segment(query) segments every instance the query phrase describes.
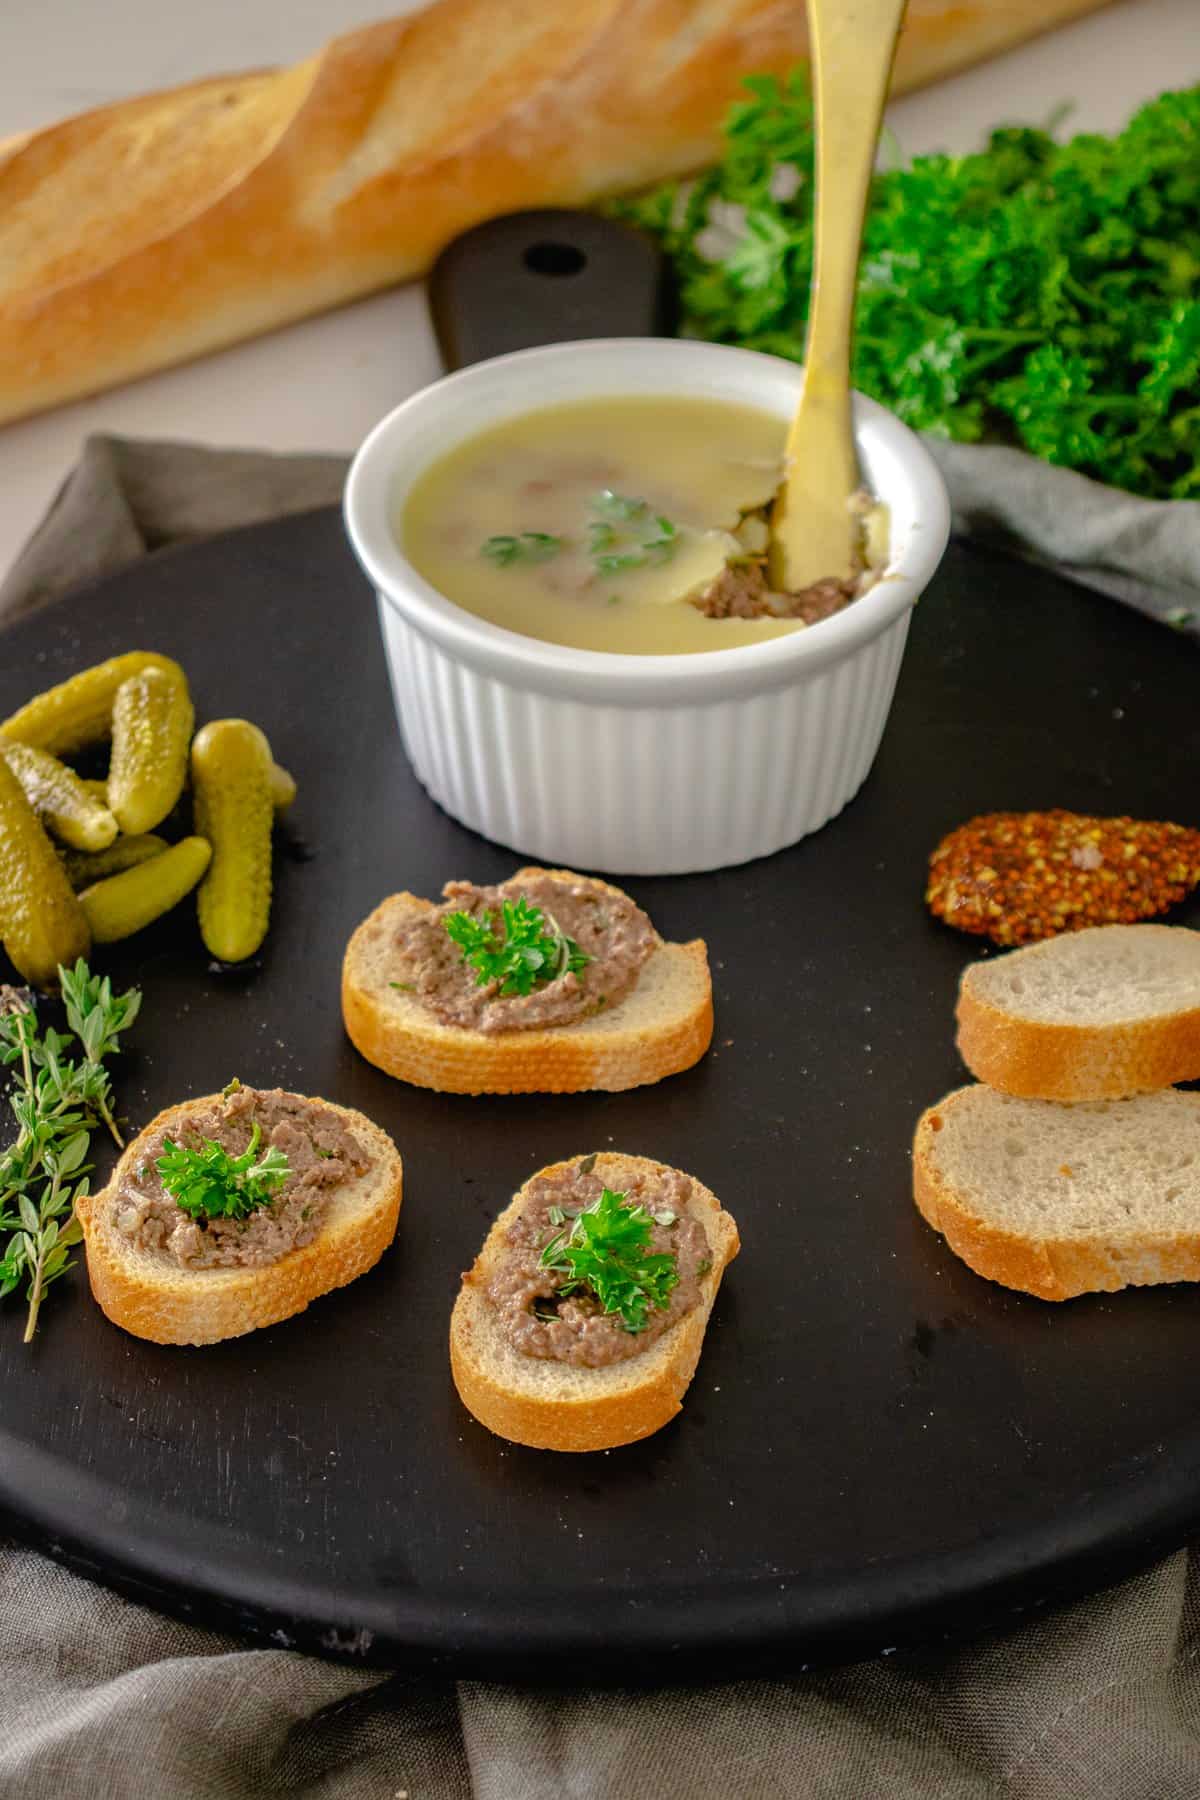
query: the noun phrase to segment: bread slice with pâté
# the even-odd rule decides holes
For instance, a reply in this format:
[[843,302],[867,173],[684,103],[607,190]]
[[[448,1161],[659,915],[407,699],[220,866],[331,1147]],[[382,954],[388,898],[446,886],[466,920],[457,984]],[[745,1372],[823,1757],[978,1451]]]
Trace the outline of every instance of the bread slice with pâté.
[[[450,1351],[453,1379],[463,1404],[486,1428],[504,1439],[535,1448],[582,1452],[616,1447],[651,1435],[677,1415],[696,1368],[722,1275],[741,1247],[736,1223],[712,1192],[696,1180],[646,1158],[608,1152],[555,1164],[532,1176],[495,1221],[472,1268],[465,1274],[451,1317]],[[588,1366],[526,1354],[515,1346],[489,1288],[510,1249],[509,1233],[522,1215],[534,1183],[567,1176],[577,1166],[588,1168],[602,1185],[620,1195],[649,1190],[665,1179],[686,1189],[688,1214],[702,1226],[708,1248],[694,1304],[642,1351],[606,1366]]]
[[[404,891],[385,899],[353,933],[343,961],[342,1016],[350,1039],[366,1059],[401,1081],[439,1091],[462,1094],[623,1090],[657,1081],[692,1067],[708,1051],[713,1031],[712,986],[704,940],[670,944],[657,938],[630,991],[614,1004],[568,1023],[488,1031],[443,1021],[417,997],[394,982],[397,934],[438,910],[436,903]],[[514,891],[527,882],[584,885],[629,906],[629,897],[612,885],[564,871],[525,867],[504,885]]]
[[962,977],[957,1008],[959,1051],[972,1073],[991,1087],[1016,1096],[1067,1101],[1117,1098],[1200,1078],[1200,930],[1151,923],[1099,925],[972,963]]
[[951,1093],[921,1116],[912,1148],[915,1206],[961,1259],[984,1277],[1052,1302],[1132,1286],[1200,1280],[1200,1094],[1172,1089],[1115,1100],[1068,1103],[1008,1096],[979,1083]]
[[93,1296],[110,1320],[132,1334],[158,1343],[202,1345],[237,1336],[293,1316],[319,1297],[370,1270],[394,1240],[403,1191],[403,1161],[388,1135],[361,1114],[330,1102],[289,1095],[283,1097],[335,1117],[365,1155],[365,1163],[329,1191],[317,1235],[262,1265],[184,1267],[161,1248],[148,1247],[127,1234],[127,1178],[151,1183],[150,1158],[165,1136],[177,1143],[189,1141],[189,1128],[229,1095],[195,1098],[161,1111],[125,1149],[104,1189],[77,1202]]

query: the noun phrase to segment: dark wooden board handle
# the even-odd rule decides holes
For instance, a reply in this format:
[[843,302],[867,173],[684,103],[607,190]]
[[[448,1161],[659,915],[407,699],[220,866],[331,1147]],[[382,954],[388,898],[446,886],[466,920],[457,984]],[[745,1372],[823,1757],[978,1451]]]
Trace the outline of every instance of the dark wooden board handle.
[[584,338],[671,334],[677,316],[670,262],[648,237],[631,227],[586,211],[543,209],[510,214],[485,222],[452,242],[433,265],[429,287],[432,320],[442,356],[450,370],[526,347]]

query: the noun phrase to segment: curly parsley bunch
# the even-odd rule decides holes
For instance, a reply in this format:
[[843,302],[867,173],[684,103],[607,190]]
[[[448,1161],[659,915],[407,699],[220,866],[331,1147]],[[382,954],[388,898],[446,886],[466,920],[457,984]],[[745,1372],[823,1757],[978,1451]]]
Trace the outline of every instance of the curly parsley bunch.
[[[998,438],[1105,482],[1158,498],[1200,497],[1200,91],[1166,93],[1143,108],[1119,136],[1081,135],[1061,144],[1045,130],[1010,129],[993,132],[986,150],[971,156],[926,155],[876,176],[869,208],[858,294],[854,382],[915,428],[964,442]],[[659,237],[677,262],[689,332],[797,359],[802,357],[812,257],[813,119],[806,78],[798,71],[783,86],[767,76],[747,81],[750,97],[730,109],[722,164],[692,182],[670,183],[617,209]]]

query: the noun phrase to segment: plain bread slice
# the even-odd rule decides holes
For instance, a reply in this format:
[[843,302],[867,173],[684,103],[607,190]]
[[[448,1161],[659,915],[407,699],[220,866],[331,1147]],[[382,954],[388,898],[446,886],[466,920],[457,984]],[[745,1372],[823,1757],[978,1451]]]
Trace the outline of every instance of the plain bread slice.
[[971,963],[963,975],[957,1004],[958,1048],[971,1073],[994,1088],[1023,1097],[1065,1100],[1116,1098],[1200,1078],[1200,931],[1158,924],[1100,925]]
[[1200,1278],[1200,1095],[1169,1090],[1118,1100],[1071,1104],[1007,1096],[980,1084],[955,1091],[921,1116],[913,1145],[913,1198],[924,1217],[971,1268],[990,1279],[1052,1301],[1087,1293]]

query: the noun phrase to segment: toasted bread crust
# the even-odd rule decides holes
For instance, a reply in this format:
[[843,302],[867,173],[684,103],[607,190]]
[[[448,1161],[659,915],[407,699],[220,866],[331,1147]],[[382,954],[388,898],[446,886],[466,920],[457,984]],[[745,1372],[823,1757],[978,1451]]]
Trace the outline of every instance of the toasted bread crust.
[[[655,1082],[693,1066],[708,1050],[713,1032],[712,994],[705,942],[662,944],[644,968],[632,994],[601,1018],[563,1026],[490,1034],[443,1024],[417,1002],[387,986],[371,971],[379,940],[405,912],[434,910],[434,903],[403,891],[384,900],[351,936],[343,963],[342,1008],[346,1032],[363,1057],[397,1079],[438,1091],[467,1094],[543,1092],[618,1091]],[[661,977],[679,1001],[660,1016],[630,1019],[630,1003]],[[514,877],[576,879],[571,872],[525,867]]]
[[1003,1092],[1020,1097],[1067,1101],[1116,1098],[1161,1088],[1200,1076],[1200,1008],[1163,1017],[1087,1026],[1031,1020],[1003,1010],[973,991],[970,967],[964,974],[957,1004],[957,1046],[966,1065],[978,1079]]
[[[805,56],[807,37],[801,0],[710,0],[701,10],[674,0],[508,0],[500,29],[486,0],[444,1],[349,33],[291,68],[213,78],[109,106],[0,142],[0,420],[12,419],[229,344],[418,274],[448,241],[482,219],[532,206],[580,204],[702,166],[718,149],[720,122],[748,72],[783,74]],[[912,0],[896,63],[895,92],[915,86],[1105,3],[1094,0]]]
[[93,1295],[109,1320],[133,1334],[159,1343],[200,1345],[243,1334],[300,1313],[311,1301],[363,1274],[378,1261],[394,1237],[402,1198],[403,1174],[401,1157],[385,1133],[359,1113],[324,1100],[371,1151],[374,1166],[363,1181],[372,1187],[368,1204],[328,1223],[316,1239],[264,1267],[187,1270],[131,1257],[105,1219],[108,1207],[127,1171],[143,1153],[144,1144],[158,1131],[181,1124],[193,1110],[212,1102],[209,1096],[175,1105],[159,1113],[125,1149],[104,1189],[76,1204],[84,1235],[89,1280]]
[[[465,1406],[488,1429],[507,1440],[535,1448],[579,1453],[611,1448],[650,1436],[678,1414],[699,1359],[711,1310],[724,1272],[741,1247],[736,1224],[714,1195],[695,1180],[693,1203],[704,1222],[712,1253],[712,1267],[703,1278],[700,1303],[640,1356],[612,1369],[577,1372],[594,1378],[593,1392],[563,1396],[541,1391],[532,1370],[544,1373],[556,1366],[521,1357],[513,1360],[532,1365],[528,1379],[519,1382],[497,1361],[489,1345],[491,1306],[484,1293],[493,1266],[503,1251],[506,1229],[522,1204],[528,1182],[495,1221],[471,1270],[465,1276],[450,1319],[450,1357],[454,1383]],[[665,1170],[661,1163],[603,1153],[596,1163],[637,1161],[655,1173]],[[538,1172],[548,1176],[570,1165],[571,1158]]]
[[964,1196],[949,1186],[937,1166],[935,1138],[964,1090],[958,1090],[924,1112],[917,1124],[913,1145],[913,1197],[918,1210],[961,1259],[980,1276],[1047,1301],[1064,1301],[1089,1292],[1115,1292],[1128,1286],[1200,1280],[1200,1232],[1155,1237],[1133,1253],[1124,1245],[1118,1258],[1102,1236],[1094,1239],[1032,1238],[980,1219]]

